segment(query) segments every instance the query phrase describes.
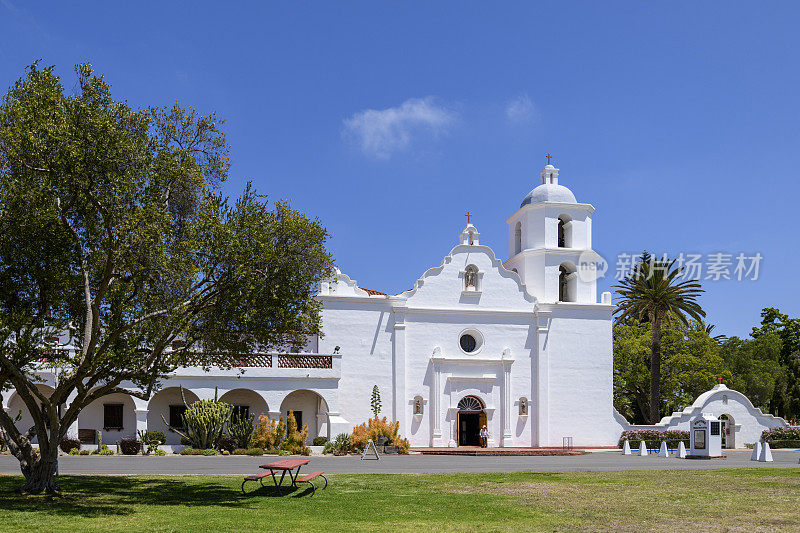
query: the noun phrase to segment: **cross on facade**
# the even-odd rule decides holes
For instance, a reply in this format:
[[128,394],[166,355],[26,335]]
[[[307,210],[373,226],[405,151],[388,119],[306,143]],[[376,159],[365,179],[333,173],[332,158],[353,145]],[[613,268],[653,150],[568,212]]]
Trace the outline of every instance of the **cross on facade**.
[[468,220],[468,224],[470,224],[470,220],[471,216],[474,216],[469,212],[467,212],[465,216],[466,216]]
[[550,153],[549,153],[546,155],[547,161],[548,166],[551,162],[551,159],[552,157]]

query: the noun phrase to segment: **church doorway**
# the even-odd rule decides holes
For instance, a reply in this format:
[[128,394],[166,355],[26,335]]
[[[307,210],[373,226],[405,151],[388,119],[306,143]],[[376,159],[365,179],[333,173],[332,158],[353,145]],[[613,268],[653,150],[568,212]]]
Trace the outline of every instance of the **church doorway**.
[[486,424],[486,416],[483,404],[479,398],[472,396],[467,396],[460,401],[458,405],[457,423],[458,431],[458,446],[480,446],[480,430],[482,426]]
[[722,423],[722,449],[735,449],[735,425],[733,417],[727,414],[723,414],[719,418]]

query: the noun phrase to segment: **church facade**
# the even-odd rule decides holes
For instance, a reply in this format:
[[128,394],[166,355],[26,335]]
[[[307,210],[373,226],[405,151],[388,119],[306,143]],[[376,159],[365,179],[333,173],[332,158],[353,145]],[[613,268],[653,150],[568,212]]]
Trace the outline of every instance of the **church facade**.
[[321,352],[339,349],[342,355],[342,377],[339,384],[339,410],[345,419],[361,422],[369,416],[369,396],[374,385],[384,392],[384,414],[399,421],[402,433],[417,447],[440,447],[478,444],[478,430],[486,424],[489,434],[489,446],[561,446],[567,436],[577,447],[614,445],[627,424],[613,408],[612,306],[610,293],[597,296],[592,239],[592,205],[577,202],[572,192],[559,183],[559,170],[548,164],[540,173],[541,184],[525,197],[518,210],[507,219],[509,258],[504,262],[479,239],[478,229],[469,222],[440,264],[427,270],[407,292],[391,296],[364,289],[342,272],[322,287],[324,337],[318,341]]

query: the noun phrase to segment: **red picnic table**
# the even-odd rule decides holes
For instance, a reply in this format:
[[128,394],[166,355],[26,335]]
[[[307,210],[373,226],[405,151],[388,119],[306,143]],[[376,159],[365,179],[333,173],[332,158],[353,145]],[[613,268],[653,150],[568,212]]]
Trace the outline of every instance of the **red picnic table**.
[[[245,493],[245,484],[249,481],[258,481],[263,487],[263,478],[270,476],[272,477],[279,494],[283,494],[281,487],[286,474],[288,471],[291,481],[291,487],[297,487],[297,482],[307,483],[311,485],[312,489],[312,495],[316,492],[316,487],[312,481],[318,477],[322,477],[325,481],[325,485],[322,489],[327,488],[327,478],[323,475],[324,471],[314,471],[299,478],[299,471],[302,466],[309,463],[309,459],[286,459],[259,466],[264,472],[245,477],[242,486],[242,492]],[[282,471],[280,480],[276,479],[275,472]]]
[[[282,494],[281,486],[287,472],[288,472],[291,480],[291,486],[296,487],[296,481],[299,475],[299,471],[302,466],[309,463],[309,459],[286,459],[263,465],[258,466],[270,472],[276,487],[278,488],[278,492]],[[277,480],[275,476],[276,471],[282,471],[280,481]]]

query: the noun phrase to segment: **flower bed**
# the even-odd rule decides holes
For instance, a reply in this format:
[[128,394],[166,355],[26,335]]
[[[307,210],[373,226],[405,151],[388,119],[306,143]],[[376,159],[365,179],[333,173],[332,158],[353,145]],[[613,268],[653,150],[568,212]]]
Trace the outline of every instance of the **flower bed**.
[[684,442],[684,446],[688,447],[690,443],[689,431],[677,430],[672,430],[664,431],[649,429],[624,431],[621,436],[618,443],[618,447],[622,448],[625,440],[628,440],[631,448],[635,448],[640,446],[640,442],[644,440],[648,448],[659,448],[662,441],[666,441],[668,448],[677,448],[680,442]]
[[775,428],[763,431],[761,437],[765,442],[769,442],[771,447],[775,447],[774,442],[779,441],[800,441],[800,427],[796,426],[788,427]]

